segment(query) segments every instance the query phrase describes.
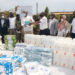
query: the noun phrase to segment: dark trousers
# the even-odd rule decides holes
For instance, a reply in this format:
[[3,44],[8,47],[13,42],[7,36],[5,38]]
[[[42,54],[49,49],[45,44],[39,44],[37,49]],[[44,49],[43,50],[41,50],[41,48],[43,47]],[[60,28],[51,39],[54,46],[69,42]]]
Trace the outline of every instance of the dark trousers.
[[50,35],[50,33],[49,29],[43,29],[45,30],[40,30],[40,35]]
[[17,42],[21,42],[21,33],[16,33],[16,36]]
[[75,33],[71,33],[72,40],[73,39],[75,38]]
[[8,33],[11,35],[16,35],[16,29],[8,29]]
[[1,37],[2,35],[2,43],[4,43],[4,36],[6,36],[2,34]]

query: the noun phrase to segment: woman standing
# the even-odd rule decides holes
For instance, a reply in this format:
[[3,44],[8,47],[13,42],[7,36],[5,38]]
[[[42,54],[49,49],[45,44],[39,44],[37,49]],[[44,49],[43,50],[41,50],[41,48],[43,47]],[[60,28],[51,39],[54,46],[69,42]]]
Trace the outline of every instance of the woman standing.
[[66,16],[64,14],[61,18],[61,21],[58,25],[58,36],[66,37],[69,32],[70,34],[70,30],[68,21],[66,20]]

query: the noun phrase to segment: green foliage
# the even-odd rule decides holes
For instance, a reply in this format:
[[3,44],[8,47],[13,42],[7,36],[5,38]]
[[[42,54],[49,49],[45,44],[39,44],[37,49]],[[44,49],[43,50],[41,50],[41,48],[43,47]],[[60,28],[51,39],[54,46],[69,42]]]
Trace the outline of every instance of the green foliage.
[[[68,22],[71,23],[73,18],[73,15],[66,15],[67,19]],[[61,16],[63,15],[55,15],[58,21],[60,22]]]
[[38,15],[33,15],[33,19],[36,21],[40,19],[40,16]]
[[61,15],[55,15],[58,21],[60,21]]
[[49,17],[49,8],[47,6],[45,9],[45,13],[47,18]]
[[4,14],[7,19],[10,15],[10,12],[9,11],[5,11]]
[[50,14],[49,13],[47,17],[49,21],[50,18]]
[[[1,15],[4,14],[6,19],[7,18],[10,16],[10,12],[8,11],[2,11],[4,12],[0,12],[0,17],[1,19]],[[14,16],[16,16],[16,13],[14,11]]]
[[[39,34],[40,28],[39,30],[39,25],[34,25],[33,28],[34,34]],[[40,20],[40,19],[39,15],[33,15],[33,20],[34,18],[35,22]]]
[[65,15],[67,16],[67,20],[70,24],[72,22],[73,16],[74,15]]
[[0,17],[1,19],[1,15],[4,14],[7,19],[9,16],[9,11],[3,11],[5,12],[0,12]]
[[16,6],[15,9],[16,12],[19,6]]
[[39,26],[40,25],[34,25],[33,28],[34,34],[39,34],[40,29]]
[[74,10],[73,15],[75,15],[75,11]]

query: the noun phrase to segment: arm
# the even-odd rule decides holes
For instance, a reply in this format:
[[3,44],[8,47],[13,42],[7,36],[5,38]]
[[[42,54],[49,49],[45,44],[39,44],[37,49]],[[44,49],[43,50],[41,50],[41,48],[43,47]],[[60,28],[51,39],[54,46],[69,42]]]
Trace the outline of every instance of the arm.
[[10,25],[9,20],[10,19],[5,19],[7,27],[9,28]]
[[66,33],[69,33],[70,31],[70,25],[67,21],[67,26]]
[[39,25],[40,21],[37,21],[35,22],[30,23],[30,25],[36,24],[34,25]]
[[50,35],[54,36],[54,22],[51,26],[50,31]]
[[72,33],[72,26],[71,24],[71,29],[70,33]]
[[72,33],[72,30],[73,26],[72,25],[74,24],[73,21],[73,19],[71,25],[71,30],[70,33]]
[[67,23],[66,28],[66,35],[67,37],[70,36],[70,25],[67,21],[66,25]]
[[1,34],[1,19],[0,21],[0,36]]

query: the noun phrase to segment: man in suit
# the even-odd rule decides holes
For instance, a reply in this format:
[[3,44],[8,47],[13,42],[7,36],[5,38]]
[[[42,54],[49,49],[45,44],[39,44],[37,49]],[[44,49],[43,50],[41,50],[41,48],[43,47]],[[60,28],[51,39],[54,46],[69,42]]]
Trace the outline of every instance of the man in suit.
[[0,21],[0,34],[2,37],[2,43],[4,43],[4,36],[8,34],[8,24],[6,19],[5,18],[4,14],[2,14]]

